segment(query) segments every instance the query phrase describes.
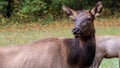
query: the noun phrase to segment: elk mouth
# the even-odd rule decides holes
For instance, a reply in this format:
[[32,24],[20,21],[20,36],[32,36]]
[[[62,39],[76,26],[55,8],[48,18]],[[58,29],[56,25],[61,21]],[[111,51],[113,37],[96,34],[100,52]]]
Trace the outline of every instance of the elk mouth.
[[73,32],[72,30],[72,32],[75,38],[79,38],[83,35],[82,34],[79,30],[78,32]]
[[85,36],[89,35],[89,31],[86,27],[86,29],[82,29],[82,30],[74,28],[72,31],[73,35],[77,37]]
[[73,28],[72,33],[74,34],[72,35],[79,36],[80,36],[80,29],[78,28]]

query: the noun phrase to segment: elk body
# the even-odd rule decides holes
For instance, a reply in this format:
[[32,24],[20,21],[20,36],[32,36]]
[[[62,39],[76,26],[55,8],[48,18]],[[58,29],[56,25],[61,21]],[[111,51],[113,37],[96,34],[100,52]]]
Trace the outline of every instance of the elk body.
[[69,8],[70,7],[64,6],[62,7],[65,12],[68,16],[73,18],[74,20],[75,25],[72,31],[75,37],[76,38],[67,38],[63,39],[55,38],[50,38],[44,39],[31,43],[19,46],[15,46],[1,47],[0,50],[0,68],[82,68],[89,67],[92,63],[95,55],[95,51],[96,47],[94,23],[93,24],[94,18],[94,17],[98,15],[101,11],[102,7],[102,3],[100,2],[98,2],[93,9],[92,9],[88,11],[87,10],[77,11],[74,10]]
[[92,68],[99,68],[100,65],[102,60],[104,59],[102,58],[119,58],[119,67],[120,65],[120,37],[118,36],[100,36],[96,37],[96,53],[94,61],[91,67]]

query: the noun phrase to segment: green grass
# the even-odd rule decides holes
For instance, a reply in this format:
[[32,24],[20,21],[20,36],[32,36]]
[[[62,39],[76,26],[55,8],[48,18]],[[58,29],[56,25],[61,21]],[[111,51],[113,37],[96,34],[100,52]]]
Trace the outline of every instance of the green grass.
[[62,29],[58,28],[60,29],[51,29],[47,30],[45,29],[41,30],[37,30],[23,31],[19,31],[13,32],[15,31],[10,31],[0,32],[0,42],[1,40],[0,45],[3,46],[17,44],[23,44],[27,43],[40,39],[50,37],[72,37],[71,31],[69,29],[61,28]]
[[[37,29],[23,30],[9,31],[10,30],[1,31],[0,34],[0,42],[1,40],[0,44],[1,46],[14,45],[23,44],[27,43],[40,39],[50,37],[62,37],[69,38],[73,37],[73,36],[71,32],[72,26],[65,26],[65,28],[62,24],[62,26],[58,25],[61,27],[56,27],[48,28],[44,27],[46,28],[35,30]],[[96,27],[96,35],[120,35],[120,27],[107,27],[109,28],[101,27]],[[108,60],[104,59],[100,67],[101,68],[119,68],[118,65],[118,59],[110,59]],[[55,26],[57,26],[56,24]]]
[[116,58],[113,58],[109,59],[105,59],[103,60],[101,65],[100,68],[119,68],[119,60]]
[[120,37],[120,27],[114,27],[102,28],[98,27],[100,28],[96,28],[96,34],[99,35],[119,35]]

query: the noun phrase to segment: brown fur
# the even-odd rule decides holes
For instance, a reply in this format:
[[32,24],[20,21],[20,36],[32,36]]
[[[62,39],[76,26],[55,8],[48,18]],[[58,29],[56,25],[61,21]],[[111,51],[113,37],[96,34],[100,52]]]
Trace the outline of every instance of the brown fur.
[[[81,60],[81,59],[76,63],[74,65],[70,66],[69,62],[66,60],[70,60],[72,59],[67,59],[72,56],[73,56],[74,53],[71,54],[72,55],[66,56],[70,53],[71,53],[71,49],[73,49],[73,51],[78,48],[74,47],[76,48],[74,49],[69,47],[72,47],[74,43],[74,39],[69,39],[71,38],[66,39],[52,38],[47,38],[45,39],[44,39],[31,43],[23,45],[16,46],[12,46],[2,47],[0,49],[0,68],[76,68],[80,67],[80,64],[78,64]],[[82,54],[78,52],[74,52],[77,54],[81,54],[80,55]],[[71,62],[76,62],[76,60],[71,60],[73,61]],[[73,59],[74,58],[76,57],[73,57]],[[78,49],[80,49],[79,47]]]
[[[78,52],[73,52],[70,50],[73,49],[73,51],[75,51],[77,49],[79,50],[80,48],[76,48],[75,46],[75,49],[71,48],[72,47],[74,46],[71,44],[74,44],[74,39],[69,39],[71,38],[66,39],[52,38],[47,38],[45,39],[44,39],[31,43],[23,45],[16,46],[12,46],[2,47],[0,49],[0,68],[75,68],[79,67],[79,64],[77,64],[82,60],[80,59],[79,59],[80,61],[76,60],[75,59],[75,58],[78,59],[79,57],[72,57],[74,58],[72,61],[69,57],[73,56],[74,53],[78,54],[79,55],[83,54]],[[75,64],[71,66],[69,66],[69,64],[70,62],[72,62]],[[71,55],[67,56],[67,55],[72,52],[72,53]],[[77,63],[75,62],[77,61]],[[68,60],[70,61],[67,61]]]
[[0,48],[0,68],[57,68],[55,67],[60,68],[70,68],[67,63],[64,59],[66,59],[66,52],[67,48],[65,47],[67,47],[63,42],[64,39],[52,38],[49,38],[45,39],[38,41],[28,44],[16,46],[9,46]]

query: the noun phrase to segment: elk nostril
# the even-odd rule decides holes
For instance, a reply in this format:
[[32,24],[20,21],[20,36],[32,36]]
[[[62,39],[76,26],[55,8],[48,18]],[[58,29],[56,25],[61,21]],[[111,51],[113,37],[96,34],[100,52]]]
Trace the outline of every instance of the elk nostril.
[[79,28],[75,28],[71,31],[74,33],[75,33],[79,32]]

